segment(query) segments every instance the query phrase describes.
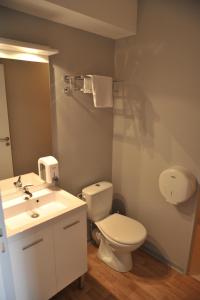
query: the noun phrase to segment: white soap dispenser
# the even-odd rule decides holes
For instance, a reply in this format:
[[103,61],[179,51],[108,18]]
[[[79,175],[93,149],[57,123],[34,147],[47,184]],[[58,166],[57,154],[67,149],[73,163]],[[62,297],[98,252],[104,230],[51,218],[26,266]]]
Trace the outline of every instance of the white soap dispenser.
[[52,156],[48,156],[40,158],[39,157],[38,164],[38,169],[40,178],[50,184],[53,183],[55,184],[58,180],[58,163],[57,159]]

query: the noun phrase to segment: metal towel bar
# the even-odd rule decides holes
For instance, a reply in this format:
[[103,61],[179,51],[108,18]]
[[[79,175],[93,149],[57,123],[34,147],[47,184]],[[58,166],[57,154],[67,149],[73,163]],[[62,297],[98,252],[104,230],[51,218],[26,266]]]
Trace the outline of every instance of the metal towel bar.
[[[77,81],[82,81],[86,78],[91,78],[90,75],[73,75],[75,76],[69,75],[64,75],[64,82],[65,82],[67,86],[64,88],[64,92],[65,94],[69,94],[73,91],[83,91],[83,89],[79,86],[77,85]],[[115,83],[119,83],[123,81],[118,80],[113,80],[113,86]]]

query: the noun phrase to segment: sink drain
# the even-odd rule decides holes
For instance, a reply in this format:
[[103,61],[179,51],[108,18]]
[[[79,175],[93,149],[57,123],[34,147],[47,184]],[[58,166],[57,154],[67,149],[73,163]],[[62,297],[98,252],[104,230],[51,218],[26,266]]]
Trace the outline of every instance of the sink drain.
[[32,219],[33,218],[35,218],[39,217],[39,214],[35,212],[31,214]]

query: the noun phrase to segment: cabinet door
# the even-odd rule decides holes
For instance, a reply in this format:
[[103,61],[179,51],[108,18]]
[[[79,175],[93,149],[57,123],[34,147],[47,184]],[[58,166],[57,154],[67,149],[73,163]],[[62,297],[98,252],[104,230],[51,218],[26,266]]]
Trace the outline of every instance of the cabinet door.
[[11,241],[9,247],[11,259],[11,263],[17,300],[44,300],[48,299],[53,296],[56,292],[55,268],[54,259],[53,246],[52,233],[51,229],[46,228],[36,233],[30,234],[26,237],[12,242]]
[[87,246],[86,223],[86,213],[87,212],[83,211],[72,215],[68,215],[59,222],[54,225],[54,235],[56,266],[57,290],[58,292],[65,287],[73,281],[82,275],[87,271]]

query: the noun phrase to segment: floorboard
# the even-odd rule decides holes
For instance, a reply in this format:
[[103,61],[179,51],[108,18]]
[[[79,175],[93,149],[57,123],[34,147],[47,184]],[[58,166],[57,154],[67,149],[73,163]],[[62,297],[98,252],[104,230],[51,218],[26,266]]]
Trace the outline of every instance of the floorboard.
[[79,291],[77,283],[76,281],[51,299],[53,300],[200,300],[200,282],[189,276],[183,275],[170,268],[149,255],[140,250],[134,252],[134,264],[132,272],[122,273],[114,271],[98,259],[96,255],[97,250],[93,245],[89,245],[88,252],[88,259],[89,269],[85,279],[85,288]]

